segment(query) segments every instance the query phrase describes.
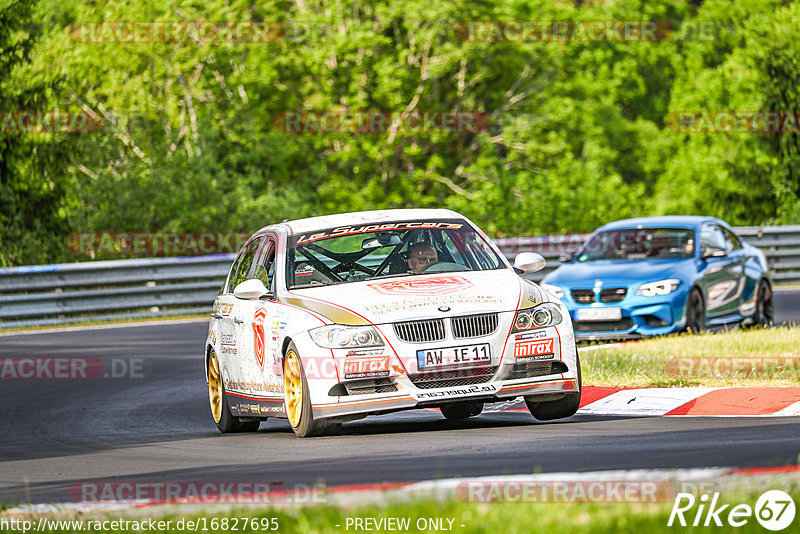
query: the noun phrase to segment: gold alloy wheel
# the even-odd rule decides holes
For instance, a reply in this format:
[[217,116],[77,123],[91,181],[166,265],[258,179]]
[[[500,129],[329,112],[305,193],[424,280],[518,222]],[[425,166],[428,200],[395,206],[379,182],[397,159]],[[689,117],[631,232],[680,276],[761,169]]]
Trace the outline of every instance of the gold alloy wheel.
[[211,350],[208,366],[208,378],[209,398],[212,415],[215,422],[219,423],[222,417],[222,383],[218,360],[215,351]]
[[302,411],[303,393],[303,388],[299,357],[294,350],[289,350],[286,355],[286,363],[284,373],[285,402],[287,415],[290,423],[292,427],[296,427],[300,424],[300,420]]

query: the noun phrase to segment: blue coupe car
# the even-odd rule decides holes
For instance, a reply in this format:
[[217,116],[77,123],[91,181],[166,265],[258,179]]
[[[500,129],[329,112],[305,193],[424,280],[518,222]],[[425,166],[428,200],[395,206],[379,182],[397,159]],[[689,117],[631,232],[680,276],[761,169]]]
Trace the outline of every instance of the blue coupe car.
[[561,266],[542,281],[542,287],[565,303],[572,316],[576,337],[583,339],[631,338],[665,334],[686,329],[697,332],[712,327],[734,323],[770,325],[773,319],[772,287],[764,254],[758,249],[742,241],[725,222],[715,218],[694,216],[665,216],[622,220],[607,224],[594,232],[581,250],[567,258]]

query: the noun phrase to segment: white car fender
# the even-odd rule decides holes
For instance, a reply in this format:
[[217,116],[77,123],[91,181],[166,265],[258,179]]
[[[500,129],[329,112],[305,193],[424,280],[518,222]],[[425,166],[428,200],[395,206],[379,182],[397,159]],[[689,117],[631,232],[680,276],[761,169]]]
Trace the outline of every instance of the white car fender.
[[310,392],[312,405],[330,402],[331,398],[326,393],[340,381],[338,374],[337,365],[334,359],[332,350],[320,347],[314,343],[307,331],[297,333],[292,339],[299,354]]

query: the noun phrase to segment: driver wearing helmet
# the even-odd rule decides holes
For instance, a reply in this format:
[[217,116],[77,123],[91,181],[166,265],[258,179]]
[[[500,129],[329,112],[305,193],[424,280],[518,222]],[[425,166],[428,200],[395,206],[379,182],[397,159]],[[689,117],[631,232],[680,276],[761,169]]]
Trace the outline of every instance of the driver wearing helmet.
[[408,265],[411,272],[420,272],[431,263],[436,263],[438,260],[438,254],[436,249],[431,244],[423,242],[414,244],[410,249],[408,257]]

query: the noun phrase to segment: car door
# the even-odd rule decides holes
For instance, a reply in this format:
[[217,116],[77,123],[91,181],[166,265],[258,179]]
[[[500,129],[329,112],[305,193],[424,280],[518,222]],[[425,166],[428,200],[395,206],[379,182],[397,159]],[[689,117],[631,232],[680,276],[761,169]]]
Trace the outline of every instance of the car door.
[[220,304],[219,314],[220,328],[220,348],[222,359],[221,364],[224,368],[223,377],[227,380],[226,389],[236,391],[242,391],[242,384],[246,379],[245,369],[243,365],[243,356],[239,351],[239,343],[238,338],[242,335],[241,300],[236,298],[233,293],[237,285],[246,280],[250,274],[259,249],[264,240],[264,236],[256,236],[246,243],[239,255],[232,269],[227,282],[224,294],[217,299]]
[[[280,320],[280,306],[275,299],[276,237],[271,234],[267,234],[246,279],[260,279],[270,291],[270,297],[252,300],[237,299],[234,308],[234,320],[236,327],[237,350],[241,361],[245,390],[258,399],[273,398],[283,401],[283,388],[282,377],[278,372],[279,361],[277,346],[280,331],[286,324]],[[260,410],[268,409],[272,406],[262,404]]]
[[[233,354],[234,350],[229,351],[229,347],[235,347],[233,323],[231,313],[233,306],[234,299],[232,294],[231,283],[235,279],[237,270],[241,262],[244,252],[244,248],[233,263],[220,293],[215,300],[212,310],[211,317],[211,330],[215,332],[219,339],[219,352],[218,356],[222,364],[223,355]],[[224,379],[229,377],[223,374]]]
[[[741,254],[733,249],[729,250],[729,245],[722,227],[714,223],[705,223],[701,230],[701,254],[704,265],[702,282],[703,290],[706,296],[706,314],[709,322],[716,323],[725,322],[727,316],[738,311],[742,289],[743,275]],[[721,255],[711,255],[712,251]]]
[[720,226],[725,237],[727,254],[734,261],[731,269],[738,281],[738,291],[736,297],[736,311],[742,310],[742,306],[746,301],[754,298],[756,289],[757,280],[748,279],[747,274],[747,263],[750,258],[749,253],[743,245],[739,237],[735,235],[731,229],[725,226]]

